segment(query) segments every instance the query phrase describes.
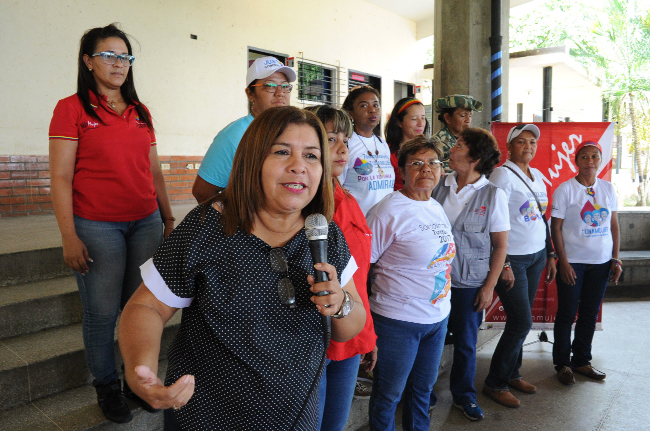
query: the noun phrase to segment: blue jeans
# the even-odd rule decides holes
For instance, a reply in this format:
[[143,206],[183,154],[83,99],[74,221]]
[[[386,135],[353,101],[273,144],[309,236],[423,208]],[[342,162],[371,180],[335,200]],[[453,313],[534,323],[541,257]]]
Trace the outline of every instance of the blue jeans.
[[[451,311],[449,319],[449,324],[453,339],[454,346],[452,367],[450,374],[450,391],[456,404],[463,405],[477,402],[476,393],[474,383],[476,368],[476,350],[478,329],[482,322],[483,313],[475,311],[474,301],[480,288],[458,288],[452,287],[451,302]],[[431,405],[435,405],[434,399]]]
[[153,214],[140,220],[129,222],[104,222],[88,220],[75,215],[74,220],[77,235],[85,245],[93,262],[88,262],[89,271],[85,275],[75,272],[83,309],[83,338],[88,366],[94,378],[93,386],[104,385],[118,378],[118,373],[115,366],[114,339],[116,320],[121,309],[142,282],[139,266],[152,257],[163,240],[163,228],[160,213],[157,209]]
[[[601,264],[589,264],[571,263],[577,277],[573,286],[565,284],[558,275],[557,280],[558,308],[554,328],[553,362],[558,370],[565,366],[579,367],[589,365],[592,358],[591,351],[593,337],[599,309],[605,294],[612,263],[608,262]],[[571,345],[571,329],[577,313],[578,317],[576,323],[574,340]]]
[[508,390],[509,381],[523,378],[519,372],[522,363],[523,344],[532,326],[532,318],[531,309],[546,262],[546,250],[543,249],[535,253],[524,255],[509,255],[511,266],[515,280],[512,288],[508,290],[501,283],[497,283],[495,290],[499,296],[507,317],[505,328],[492,357],[489,373],[485,381],[485,386],[492,390]]
[[373,373],[374,377],[369,408],[370,430],[395,430],[395,411],[400,398],[404,400],[402,423],[404,431],[428,431],[430,426],[429,407],[430,397],[437,379],[447,327],[448,317],[439,322],[431,324],[419,324],[395,320],[372,313],[377,338],[378,356],[376,365]]
[[343,431],[348,418],[354,394],[357,377],[360,361],[360,355],[356,355],[352,357],[341,361],[327,360],[327,364],[320,384],[319,393],[319,425],[318,429],[324,431]]

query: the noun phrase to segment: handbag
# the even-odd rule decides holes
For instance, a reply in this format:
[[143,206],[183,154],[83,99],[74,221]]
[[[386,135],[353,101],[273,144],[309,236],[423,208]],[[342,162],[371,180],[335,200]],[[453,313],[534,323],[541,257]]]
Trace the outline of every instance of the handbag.
[[546,228],[546,240],[545,244],[546,246],[547,258],[556,258],[557,256],[553,245],[550,231],[548,225],[547,219],[545,213],[542,208],[542,206],[536,195],[532,189],[528,184],[515,170],[508,166],[503,165],[503,167],[507,168],[519,178],[530,191],[533,196],[534,196]]

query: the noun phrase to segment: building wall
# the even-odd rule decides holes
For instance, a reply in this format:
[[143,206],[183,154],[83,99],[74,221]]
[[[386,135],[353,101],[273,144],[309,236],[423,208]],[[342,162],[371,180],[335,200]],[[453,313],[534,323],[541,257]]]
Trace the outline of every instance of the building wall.
[[[22,0],[18,2],[3,2],[0,6],[0,51],[5,59],[0,63],[0,91],[4,103],[0,104],[0,165],[0,188],[11,188],[15,183],[6,183],[34,173],[13,174],[3,163],[11,163],[11,156],[29,156],[41,160],[48,155],[48,129],[53,109],[57,101],[76,92],[76,76],[79,39],[85,30],[117,21],[130,36],[136,58],[134,69],[136,87],[140,98],[150,109],[154,120],[160,156],[180,157],[195,162],[197,156],[203,156],[218,131],[232,121],[247,114],[247,101],[244,93],[248,46],[341,66],[382,77],[383,119],[393,106],[393,80],[418,84],[418,72],[423,66],[416,48],[416,23],[361,0],[314,0],[307,2],[292,0],[261,2],[253,0],[183,0],[94,1],[90,0]],[[294,87],[292,103],[298,106],[297,91]],[[36,176],[50,176],[42,169]],[[198,36],[197,40],[190,39],[190,33]]]

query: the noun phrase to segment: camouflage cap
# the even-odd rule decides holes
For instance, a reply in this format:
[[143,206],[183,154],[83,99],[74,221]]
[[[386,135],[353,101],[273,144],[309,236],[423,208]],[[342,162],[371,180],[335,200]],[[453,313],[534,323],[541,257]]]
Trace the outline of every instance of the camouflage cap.
[[463,108],[475,111],[481,112],[483,109],[483,105],[480,101],[474,100],[473,96],[464,95],[460,95],[451,95],[441,98],[437,99],[434,103],[434,108],[437,113],[441,113],[442,111],[446,109]]

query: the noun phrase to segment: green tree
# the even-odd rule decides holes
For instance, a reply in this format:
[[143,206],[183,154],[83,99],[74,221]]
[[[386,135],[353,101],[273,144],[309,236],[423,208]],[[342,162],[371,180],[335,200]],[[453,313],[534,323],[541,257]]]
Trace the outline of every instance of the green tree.
[[637,107],[645,107],[650,89],[650,18],[647,11],[640,15],[635,0],[608,0],[599,17],[593,26],[592,33],[596,38],[592,41],[584,40],[579,41],[573,40],[575,47],[572,54],[589,66],[598,68],[603,79],[604,97],[608,100],[616,119],[623,123],[624,117],[628,116],[631,128],[632,146],[635,157],[637,177],[639,181],[638,200],[636,205],[646,205],[648,197],[648,147],[640,141],[640,135],[647,135],[646,109]]

